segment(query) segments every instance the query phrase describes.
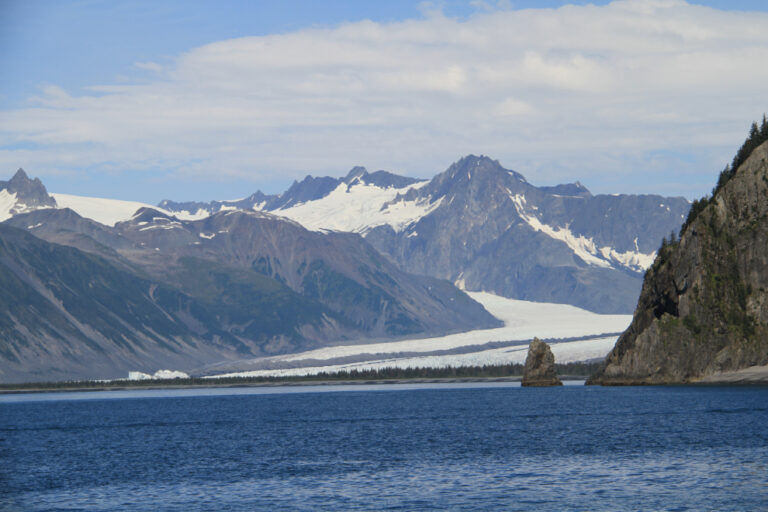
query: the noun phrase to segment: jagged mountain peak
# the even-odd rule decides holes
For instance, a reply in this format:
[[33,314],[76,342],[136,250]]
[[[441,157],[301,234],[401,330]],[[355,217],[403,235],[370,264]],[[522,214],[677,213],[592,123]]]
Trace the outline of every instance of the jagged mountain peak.
[[19,168],[10,180],[6,182],[0,181],[0,188],[6,188],[11,193],[20,192],[25,195],[48,196],[47,191],[39,178],[30,179],[28,175],[23,168]]
[[369,174],[366,168],[361,166],[354,166],[348,173],[343,180],[344,183],[350,184],[356,180],[356,179],[360,179],[365,177]]
[[494,166],[501,167],[501,166],[498,160],[495,160],[485,155],[469,154],[465,156],[460,158],[454,165],[462,166],[471,165],[479,166],[485,164],[489,164]]
[[514,171],[504,168],[499,161],[484,155],[478,156],[471,154],[460,159],[449,167],[443,174],[446,179],[457,181],[468,181],[473,178],[484,177],[502,177],[511,176],[517,180],[523,182],[527,182],[524,176]]
[[0,221],[17,214],[26,212],[40,208],[48,208],[57,206],[55,199],[49,195],[45,187],[38,178],[30,179],[25,171],[20,167],[9,181],[0,181],[0,191],[4,196],[4,200],[0,201]]
[[23,168],[19,168],[11,179],[9,183],[16,183],[24,181],[30,181],[28,176],[26,172],[25,172]]
[[442,197],[463,196],[469,194],[481,196],[499,188],[510,190],[516,190],[531,187],[522,175],[514,171],[506,169],[497,161],[483,155],[478,156],[470,154],[453,163],[447,170],[437,175],[425,186],[417,190],[411,190],[402,196],[402,199],[411,200],[429,198],[432,202]]
[[370,174],[365,167],[355,165],[341,181],[349,186],[360,183],[381,188],[404,188],[424,180],[400,175],[383,170],[378,170]]
[[246,198],[246,201],[257,203],[263,202],[268,200],[273,196],[265,194],[261,190],[257,190],[257,191]]

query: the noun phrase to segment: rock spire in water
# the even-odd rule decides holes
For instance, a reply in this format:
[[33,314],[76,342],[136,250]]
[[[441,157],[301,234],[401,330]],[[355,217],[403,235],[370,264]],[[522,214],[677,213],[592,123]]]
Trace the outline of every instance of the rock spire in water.
[[528,354],[525,362],[524,373],[522,381],[522,386],[535,386],[539,387],[548,386],[557,386],[562,385],[556,374],[554,363],[554,356],[548,344],[535,337],[529,347]]

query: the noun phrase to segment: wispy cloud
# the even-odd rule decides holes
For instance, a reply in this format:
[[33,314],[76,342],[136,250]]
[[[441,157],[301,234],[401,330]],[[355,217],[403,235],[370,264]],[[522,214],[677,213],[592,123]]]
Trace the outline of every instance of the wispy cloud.
[[151,62],[138,63],[135,83],[93,86],[88,95],[73,95],[57,86],[48,86],[23,109],[0,113],[0,166],[9,169],[24,165],[33,169],[120,168],[217,179],[225,175],[255,181],[342,170],[356,164],[430,176],[464,153],[487,153],[539,183],[579,178],[597,188],[640,189],[692,195],[713,176],[745,134],[749,122],[768,108],[764,85],[768,82],[768,14],[717,11],[676,0],[623,0],[608,5],[520,10],[484,8],[466,20],[450,19],[431,9],[426,18],[393,23],[359,22],[276,35],[225,40],[194,49],[161,66]]

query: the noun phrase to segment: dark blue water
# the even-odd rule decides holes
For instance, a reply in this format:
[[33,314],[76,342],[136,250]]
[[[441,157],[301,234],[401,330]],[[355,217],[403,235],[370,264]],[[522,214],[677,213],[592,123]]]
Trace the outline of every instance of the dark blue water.
[[303,388],[216,391],[214,396],[199,396],[201,392],[94,393],[0,398],[0,510],[572,510],[768,510],[768,389],[656,387],[650,388],[601,388],[576,386],[542,389],[511,387],[384,387],[324,388],[324,392]]

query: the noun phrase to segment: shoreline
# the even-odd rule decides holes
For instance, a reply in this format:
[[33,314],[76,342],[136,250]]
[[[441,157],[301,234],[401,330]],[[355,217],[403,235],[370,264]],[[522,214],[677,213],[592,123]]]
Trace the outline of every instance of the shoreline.
[[[239,382],[217,382],[218,379],[195,379],[195,383],[177,383],[172,380],[145,381],[113,381],[109,383],[86,385],[74,381],[71,385],[51,383],[33,383],[18,385],[11,384],[7,385],[0,384],[0,395],[9,395],[43,393],[148,390],[224,388],[329,386],[384,385],[477,383],[510,382],[522,382],[522,376],[512,376],[484,377],[439,377],[351,379],[299,379],[259,380]],[[598,387],[653,386],[720,387],[768,387],[768,365],[711,375],[695,381],[676,383],[618,383],[597,385]],[[587,375],[563,375],[558,377],[564,381],[579,381],[586,382]]]
[[[503,377],[410,378],[398,379],[372,379],[318,380],[274,381],[231,383],[216,383],[214,378],[211,383],[180,384],[166,383],[134,385],[82,386],[75,385],[69,386],[22,388],[16,389],[0,387],[0,395],[67,392],[89,392],[143,390],[184,389],[227,388],[262,387],[311,386],[346,385],[382,385],[405,384],[443,384],[486,382],[518,382],[522,381],[522,376]],[[566,380],[584,380],[585,376],[566,376]]]

